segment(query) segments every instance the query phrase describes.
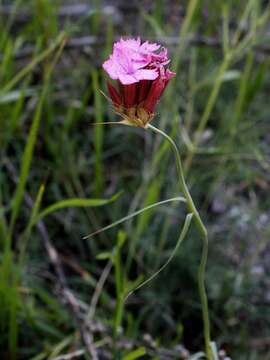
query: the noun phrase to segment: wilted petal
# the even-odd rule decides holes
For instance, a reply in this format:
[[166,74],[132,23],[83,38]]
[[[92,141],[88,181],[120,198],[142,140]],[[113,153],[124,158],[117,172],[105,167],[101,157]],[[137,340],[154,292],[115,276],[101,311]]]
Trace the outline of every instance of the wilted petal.
[[165,78],[166,82],[170,82],[168,81],[176,75],[176,73],[171,71],[168,69],[166,69],[165,74]]

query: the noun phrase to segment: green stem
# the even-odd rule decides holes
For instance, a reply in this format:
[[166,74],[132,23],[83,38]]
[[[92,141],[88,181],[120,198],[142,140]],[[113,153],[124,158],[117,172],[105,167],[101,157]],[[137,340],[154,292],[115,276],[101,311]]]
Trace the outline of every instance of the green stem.
[[164,132],[150,124],[146,127],[149,128],[154,132],[159,134],[163,136],[170,144],[174,153],[176,161],[177,171],[179,178],[179,183],[181,192],[183,192],[186,202],[188,210],[193,214],[199,233],[200,233],[203,244],[202,254],[198,274],[198,281],[200,298],[202,307],[202,311],[204,327],[204,335],[206,355],[208,360],[212,360],[213,358],[211,348],[209,315],[208,310],[208,304],[205,286],[205,275],[207,259],[208,249],[208,238],[207,231],[194,204],[193,200],[191,196],[185,181],[183,169],[179,151],[173,139]]

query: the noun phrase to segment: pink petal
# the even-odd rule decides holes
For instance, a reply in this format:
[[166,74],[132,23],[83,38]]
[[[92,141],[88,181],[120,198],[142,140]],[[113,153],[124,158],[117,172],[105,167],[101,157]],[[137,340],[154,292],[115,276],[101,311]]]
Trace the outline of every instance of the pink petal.
[[118,77],[118,70],[119,66],[115,62],[112,57],[112,54],[109,59],[102,64],[103,68],[109,75],[112,79],[116,80]]
[[145,42],[141,45],[141,50],[147,52],[152,52],[157,51],[160,47],[161,46],[155,43],[150,43],[147,41]]
[[119,66],[119,72],[123,72],[125,73],[132,74],[134,71],[131,55],[130,53],[119,48],[118,50],[117,48],[114,54],[114,62],[118,64]]
[[132,84],[138,82],[139,80],[134,76],[136,75],[131,75],[122,73],[120,74],[119,75],[119,80],[121,84],[126,85]]
[[140,69],[136,71],[135,76],[138,80],[155,80],[158,76],[158,72],[154,69]]
[[142,80],[155,80],[160,76],[166,84],[175,74],[164,68],[169,62],[166,48],[163,48],[157,53],[161,46],[155,43],[150,43],[147,41],[141,44],[141,40],[139,37],[136,39],[124,39],[122,38],[114,44],[113,51],[108,60],[104,62],[103,67],[110,77],[115,80],[117,79],[124,85],[134,84]]

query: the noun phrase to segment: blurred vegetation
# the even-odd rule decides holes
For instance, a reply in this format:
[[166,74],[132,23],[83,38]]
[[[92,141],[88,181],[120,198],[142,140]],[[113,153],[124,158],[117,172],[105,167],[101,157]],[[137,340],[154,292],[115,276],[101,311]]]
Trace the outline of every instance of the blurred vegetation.
[[165,199],[178,196],[175,166],[168,144],[150,132],[123,126],[91,126],[96,122],[117,120],[99,89],[105,90],[105,75],[100,66],[111,50],[113,41],[121,36],[137,36],[159,42],[168,47],[172,58],[171,67],[177,73],[160,104],[154,124],[167,131],[178,143],[183,157],[189,186],[209,231],[210,249],[207,272],[207,286],[211,316],[212,337],[218,349],[224,349],[232,359],[244,360],[270,359],[270,298],[269,191],[270,180],[269,69],[269,5],[267,1],[257,0],[124,1],[2,0],[0,4],[0,224],[0,359],[65,359],[62,354],[74,354],[73,358],[95,358],[95,349],[100,359],[173,359],[186,358],[195,353],[198,360],[203,347],[202,325],[196,278],[201,248],[196,230],[192,229],[167,268],[148,284],[134,293],[125,301],[125,297],[131,289],[150,276],[166,262],[174,248],[185,217],[184,206],[177,202],[163,204],[92,238],[83,237],[137,210]]

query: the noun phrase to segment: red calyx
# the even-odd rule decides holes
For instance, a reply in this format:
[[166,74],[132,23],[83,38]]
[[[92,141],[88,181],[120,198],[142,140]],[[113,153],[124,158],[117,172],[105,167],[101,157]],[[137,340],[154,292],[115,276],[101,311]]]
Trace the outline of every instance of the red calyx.
[[156,105],[162,94],[167,84],[166,85],[166,80],[164,77],[160,76],[160,77],[153,81],[149,92],[146,98],[143,103],[143,108],[147,110],[149,113],[153,113]]
[[107,82],[107,86],[110,96],[111,99],[114,104],[114,105],[118,106],[122,105],[122,98],[119,92],[118,91],[111,83]]
[[125,85],[120,84],[121,88],[121,92],[123,96],[124,107],[127,109],[134,107],[137,105],[137,83],[133,83],[135,84]]
[[149,80],[142,80],[138,83],[137,87],[138,97],[138,104],[139,104],[146,99],[147,96],[151,87],[153,81]]

